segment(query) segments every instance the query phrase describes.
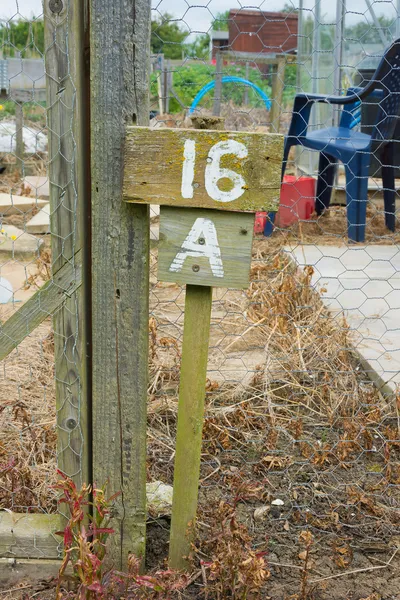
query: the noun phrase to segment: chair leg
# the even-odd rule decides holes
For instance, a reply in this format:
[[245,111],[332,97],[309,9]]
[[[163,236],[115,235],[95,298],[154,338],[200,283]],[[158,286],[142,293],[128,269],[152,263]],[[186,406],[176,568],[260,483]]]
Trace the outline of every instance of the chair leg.
[[273,232],[274,228],[275,220],[276,216],[276,212],[268,212],[266,220],[264,230],[264,236],[267,237],[271,236]]
[[385,221],[386,227],[393,232],[395,231],[395,211],[396,213],[395,198],[396,194],[395,189],[395,176],[393,163],[394,155],[394,150],[393,143],[389,143],[385,147],[381,154],[382,172],[382,180],[384,191],[384,199]]
[[347,208],[348,230],[348,238],[353,241],[362,242],[365,240],[366,214],[368,191],[368,180],[369,162],[370,158],[368,153],[356,154],[345,166],[346,176],[346,196]]
[[322,152],[321,151],[319,158],[319,169],[317,185],[316,200],[316,211],[319,216],[329,207],[331,196],[336,170],[336,162],[335,158]]

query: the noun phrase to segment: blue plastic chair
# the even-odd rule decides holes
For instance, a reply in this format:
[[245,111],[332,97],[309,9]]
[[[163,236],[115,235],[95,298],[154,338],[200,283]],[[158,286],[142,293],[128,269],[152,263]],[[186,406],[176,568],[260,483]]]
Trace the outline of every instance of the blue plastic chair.
[[[330,205],[331,193],[338,161],[344,163],[346,178],[346,197],[349,240],[364,242],[365,236],[368,178],[372,143],[382,165],[381,174],[384,191],[385,221],[387,229],[395,231],[395,199],[394,146],[393,134],[400,111],[400,38],[387,49],[371,81],[363,88],[350,88],[344,97],[302,93],[295,96],[292,120],[287,137],[285,141],[282,178],[286,168],[290,148],[296,144],[320,152],[316,200],[316,211],[319,216]],[[308,126],[312,105],[317,102],[343,106],[339,126],[308,132]],[[372,96],[378,99],[378,114],[371,136],[353,129],[360,121],[361,103]]]

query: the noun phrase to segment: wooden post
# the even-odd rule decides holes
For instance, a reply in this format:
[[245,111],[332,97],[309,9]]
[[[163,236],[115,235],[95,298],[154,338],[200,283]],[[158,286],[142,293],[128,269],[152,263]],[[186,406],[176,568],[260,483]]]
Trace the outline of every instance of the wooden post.
[[16,149],[16,169],[20,177],[24,176],[23,175],[24,159],[24,153],[23,130],[23,110],[21,102],[16,101],[15,106],[16,130],[16,137],[15,141]]
[[[245,86],[244,95],[244,104],[247,106],[249,102],[248,87],[249,86]],[[245,79],[248,80],[249,80],[249,62],[246,62],[245,65]]]
[[169,558],[169,567],[182,570],[188,566],[187,558],[190,552],[197,508],[203,423],[204,417],[204,405],[212,298],[212,288],[207,286],[186,285],[183,345],[179,395],[178,420],[174,474],[174,487]]
[[126,568],[129,554],[143,555],[145,547],[146,503],[146,420],[148,369],[149,269],[149,207],[145,205],[130,205],[122,201],[123,160],[126,125],[149,125],[150,1],[143,0],[91,0],[90,10],[91,26],[91,118],[92,140],[92,242],[93,264],[92,288],[93,358],[93,460],[94,480],[100,484],[109,479],[109,493],[121,491],[114,508],[112,525],[116,532],[110,539],[108,555],[115,568]]
[[163,86],[162,84],[163,93],[163,114],[168,113],[168,69],[167,65],[163,68],[162,78]]
[[162,88],[162,71],[157,72],[157,88],[158,98],[159,110],[159,114],[162,115],[164,114],[164,106]]
[[[173,498],[169,555],[169,567],[175,569],[186,569],[195,531],[194,529],[197,510],[201,455],[205,392],[212,302],[212,286],[186,285],[184,326],[179,394],[176,448],[174,469]],[[213,119],[209,118],[207,127],[212,128]],[[217,61],[222,61],[218,50]]]
[[276,67],[274,67],[274,72],[272,78],[272,105],[270,113],[271,129],[272,132],[279,133],[281,112],[282,112],[283,93],[284,85],[284,78],[286,61],[285,56],[278,56],[276,58]]
[[171,79],[170,62],[168,59],[165,72],[165,113],[169,114],[170,95],[171,83]]
[[216,116],[220,116],[221,108],[222,84],[222,64],[223,64],[221,52],[219,49],[216,52],[216,59],[215,82],[214,94],[213,115]]
[[[63,279],[59,277],[67,269],[70,273],[70,281],[60,286],[58,294],[64,296],[65,302],[56,311],[53,318],[55,357],[56,400],[58,433],[57,451],[58,466],[64,473],[73,478],[78,486],[91,480],[90,380],[88,376],[88,340],[87,336],[90,282],[87,277],[89,244],[88,237],[90,196],[89,117],[87,44],[88,40],[88,24],[87,1],[73,0],[55,5],[45,0],[44,5],[45,31],[45,63],[47,79],[47,119],[49,142],[49,169],[52,247],[52,274],[55,284]],[[77,287],[76,283],[82,276],[82,285]]]

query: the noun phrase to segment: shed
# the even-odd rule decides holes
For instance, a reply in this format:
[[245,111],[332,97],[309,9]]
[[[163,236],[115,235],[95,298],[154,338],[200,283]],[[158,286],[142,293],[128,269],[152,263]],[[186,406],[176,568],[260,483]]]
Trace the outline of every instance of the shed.
[[266,12],[258,10],[246,10],[231,9],[229,15],[229,49],[240,52],[259,53],[295,53],[297,49],[298,19],[298,14],[295,12]]

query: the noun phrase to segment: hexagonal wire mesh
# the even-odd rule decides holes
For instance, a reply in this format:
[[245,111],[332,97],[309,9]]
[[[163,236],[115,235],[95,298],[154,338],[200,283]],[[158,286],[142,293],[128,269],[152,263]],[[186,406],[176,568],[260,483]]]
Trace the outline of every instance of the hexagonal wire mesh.
[[[247,528],[246,543],[257,552],[267,551],[265,561],[271,576],[263,582],[263,596],[282,597],[316,587],[331,598],[344,598],[350,593],[395,595],[399,585],[391,569],[397,567],[399,490],[398,311],[398,233],[386,229],[385,216],[395,213],[380,178],[382,161],[390,166],[391,154],[382,155],[382,143],[360,153],[370,159],[367,190],[346,200],[349,183],[361,180],[348,158],[339,163],[331,143],[347,134],[351,150],[371,132],[382,96],[361,98],[359,89],[346,122],[349,133],[330,131],[316,149],[324,150],[319,195],[324,201],[315,203],[316,153],[307,151],[307,142],[295,145],[289,156],[278,216],[258,215],[249,290],[244,291],[217,289],[214,293],[201,477],[197,556],[205,562],[205,582],[209,563],[222,549],[215,542],[215,523],[234,508],[239,522]],[[335,11],[325,0],[298,4],[259,3],[250,9],[216,0],[201,4],[164,0],[154,5],[152,24],[152,127],[193,127],[191,115],[222,114],[227,129],[289,133],[296,92],[344,95],[350,87],[366,84],[387,47],[399,34],[396,7],[388,1],[382,16],[380,2],[356,3],[350,7],[339,1]],[[52,275],[46,214],[49,181],[43,62],[45,53],[41,15],[35,18],[15,0],[9,0],[0,24],[2,100],[0,115],[1,198],[0,281],[1,322],[20,307]],[[54,512],[56,500],[49,486],[55,475],[56,450],[54,360],[54,343],[50,315],[1,365],[2,422],[1,453],[2,475],[1,506],[17,512]],[[178,388],[182,338],[184,289],[157,281],[158,209],[152,207],[152,242],[148,465],[149,479],[172,483]],[[340,112],[326,102],[311,108],[309,134],[339,125]],[[66,361],[75,367],[74,338],[56,330],[56,338]],[[150,524],[149,547],[160,549],[165,518]],[[73,177],[66,183],[50,181],[60,188],[60,201],[52,210],[64,212],[63,197],[74,192]],[[65,102],[61,107],[69,116],[72,132],[73,108]],[[74,172],[74,142],[66,159]],[[380,121],[397,108],[383,105]],[[75,409],[79,418],[79,394],[72,394]],[[305,132],[296,130],[291,140],[298,143]],[[72,319],[78,314],[72,303],[69,307]],[[52,43],[63,47],[63,41],[55,36]],[[64,240],[75,238],[73,227]],[[343,575],[358,570],[355,579]],[[360,236],[365,221],[365,242]]]
[[[74,465],[64,469],[79,482],[83,447],[86,442],[80,425],[81,409],[81,389],[78,338],[82,325],[78,320],[78,305],[76,295],[72,293],[63,308],[57,306],[49,307],[44,288],[53,289],[60,298],[78,275],[78,267],[74,258],[79,242],[76,229],[77,215],[73,208],[77,203],[76,180],[76,145],[73,132],[75,116],[75,88],[71,73],[66,72],[57,84],[60,88],[49,104],[46,89],[45,59],[53,53],[68,56],[69,3],[61,20],[56,22],[45,44],[44,23],[41,1],[35,4],[9,0],[0,9],[0,279],[0,340],[1,354],[0,371],[1,421],[0,458],[1,469],[0,502],[1,508],[17,513],[55,513],[57,509],[56,493],[51,486],[57,480],[56,464],[66,465],[65,454],[74,454]],[[23,522],[23,534],[32,533],[32,544],[25,554],[36,558],[56,556],[59,539],[54,536],[54,548],[43,549],[44,544],[35,541],[35,520]],[[74,415],[74,433],[58,418],[62,439],[57,445],[56,412],[66,411]],[[58,271],[65,264],[70,270],[69,279],[52,279],[55,265]],[[55,391],[58,384],[69,391],[56,408]],[[16,328],[9,319],[24,306],[28,307]],[[25,551],[15,540],[6,556],[20,555]],[[50,210],[49,198],[51,185],[56,191],[54,204]],[[52,156],[50,157],[48,139],[53,133]],[[58,115],[62,115],[63,131],[58,126]],[[55,379],[55,362],[60,366]],[[26,303],[32,302],[36,292],[36,306]]]
[[[313,588],[330,598],[366,597],[375,591],[385,597],[395,594],[399,581],[391,569],[398,567],[400,482],[399,355],[398,246],[396,192],[391,194],[392,165],[397,165],[398,140],[396,121],[398,113],[398,48],[386,59],[375,90],[365,97],[360,90],[372,79],[386,48],[399,36],[399,16],[395,4],[357,1],[350,6],[340,0],[335,7],[324,0],[297,3],[261,2],[250,7],[214,0],[196,3],[165,0],[153,4],[151,97],[152,127],[194,127],[193,117],[222,115],[226,129],[289,134],[288,155],[278,215],[257,215],[249,290],[214,289],[202,455],[198,536],[196,558],[206,562],[204,581],[210,576],[222,597],[229,597],[229,586],[215,583],[235,551],[232,512],[246,529],[248,544],[257,552],[266,551],[262,597],[308,597]],[[172,484],[185,289],[157,281],[158,211],[153,207],[152,219],[151,336],[149,406],[149,477]],[[353,88],[352,104],[345,105],[310,102],[310,93],[344,97]],[[162,536],[164,522],[153,525],[156,538]],[[376,567],[389,569],[377,579]],[[356,570],[354,580],[345,574]],[[239,556],[250,559],[250,551]]]

